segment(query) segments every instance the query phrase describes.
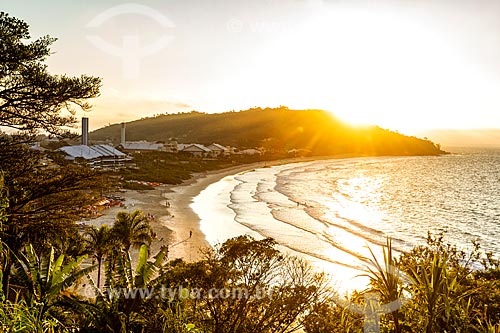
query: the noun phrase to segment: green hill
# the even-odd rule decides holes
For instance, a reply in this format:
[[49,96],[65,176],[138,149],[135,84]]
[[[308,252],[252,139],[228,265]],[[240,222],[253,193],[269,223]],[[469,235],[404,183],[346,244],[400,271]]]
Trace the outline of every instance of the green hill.
[[[176,114],[167,114],[138,120],[127,123],[126,132],[127,141],[145,140],[150,141],[166,141],[173,137],[180,143],[196,143],[209,144],[214,142],[240,148],[263,147],[278,152],[293,149],[308,149],[314,155],[325,155],[343,153],[357,153],[375,155],[434,155],[443,153],[438,146],[430,141],[407,136],[374,126],[368,127],[354,127],[341,122],[328,112],[320,110],[291,110],[285,107],[264,109],[258,108],[250,109],[245,111],[210,114],[195,112]],[[118,144],[120,136],[120,124],[115,124],[96,130],[90,134],[90,139],[96,141],[110,140]]]

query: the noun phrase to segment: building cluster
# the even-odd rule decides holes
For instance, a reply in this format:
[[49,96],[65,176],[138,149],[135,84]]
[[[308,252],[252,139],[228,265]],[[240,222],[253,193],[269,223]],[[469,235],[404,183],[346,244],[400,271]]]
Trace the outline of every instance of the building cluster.
[[217,158],[234,154],[252,155],[261,154],[261,151],[254,149],[248,149],[239,151],[233,147],[228,147],[215,143],[206,146],[202,144],[196,143],[183,144],[175,141],[163,142],[131,141],[126,141],[126,126],[123,122],[121,128],[120,144],[116,148],[108,144],[88,145],[89,129],[88,118],[82,118],[82,127],[81,144],[62,147],[57,150],[65,154],[67,160],[78,162],[84,162],[94,168],[120,168],[128,166],[132,164],[132,157],[127,154],[132,153],[154,151],[159,151],[182,154],[188,154],[194,157],[201,158]]
[[214,143],[208,146],[196,143],[184,144],[180,144],[173,140],[165,143],[161,142],[135,141],[126,141],[126,127],[125,123],[121,123],[121,129],[120,144],[119,146],[122,151],[129,153],[133,152],[154,151],[161,151],[173,153],[182,153],[189,154],[196,157],[215,158],[222,156],[227,156],[235,152],[233,147],[233,149]]
[[83,162],[92,167],[101,169],[108,168],[116,169],[124,167],[132,163],[132,158],[125,153],[109,145],[104,144],[94,145],[89,145],[88,143],[89,125],[88,118],[84,117],[82,120],[82,128],[81,145],[77,145],[63,146],[57,150],[65,154],[65,159],[76,162]]

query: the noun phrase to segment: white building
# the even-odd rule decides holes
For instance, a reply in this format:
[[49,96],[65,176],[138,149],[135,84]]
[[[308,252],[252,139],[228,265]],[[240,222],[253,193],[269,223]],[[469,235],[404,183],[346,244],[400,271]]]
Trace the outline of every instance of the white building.
[[108,145],[96,145],[92,146],[84,145],[78,145],[74,146],[65,146],[57,149],[66,155],[65,159],[76,162],[81,161],[93,168],[120,168],[131,162],[132,158],[126,154]]
[[212,151],[208,148],[201,144],[179,144],[178,147],[178,151],[181,152],[189,153],[194,156],[197,157],[205,157],[210,156]]
[[216,143],[213,143],[210,145],[206,147],[211,150],[212,153],[211,153],[213,157],[222,156],[226,156],[230,154],[230,150],[228,148]]
[[144,141],[136,141],[132,142],[130,141],[128,142],[122,142],[120,145],[123,150],[129,152],[153,151],[165,151],[165,148],[163,143],[155,143]]
[[126,123],[121,123],[121,127],[120,144],[121,149],[128,152],[157,151],[162,151],[174,153],[177,153],[177,142],[171,140],[166,143],[159,142],[153,143],[155,142],[141,141],[126,141]]

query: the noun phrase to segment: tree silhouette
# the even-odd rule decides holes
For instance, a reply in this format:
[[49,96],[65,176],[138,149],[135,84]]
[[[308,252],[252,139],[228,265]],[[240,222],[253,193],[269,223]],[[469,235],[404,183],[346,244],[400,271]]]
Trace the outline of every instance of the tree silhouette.
[[114,241],[112,235],[111,229],[107,225],[103,225],[99,228],[92,226],[84,232],[84,240],[87,248],[89,252],[93,254],[96,259],[98,267],[97,286],[99,289],[101,278],[101,266],[103,258],[117,245]]
[[[84,75],[78,78],[73,77],[52,75],[48,73],[47,67],[44,63],[46,59],[51,53],[50,46],[56,39],[46,36],[29,43],[25,43],[30,37],[28,24],[1,11],[0,16],[0,39],[2,43],[0,50],[0,126],[4,126],[25,131],[31,131],[42,129],[50,133],[60,134],[65,126],[71,126],[75,121],[74,115],[77,108],[89,111],[90,105],[85,100],[99,95],[100,79]],[[63,110],[68,111],[69,115],[62,115]]]
[[112,229],[115,238],[122,246],[125,251],[129,251],[131,246],[139,248],[144,244],[148,245],[151,243],[152,239],[151,235],[152,231],[148,221],[141,210],[135,210],[130,213],[123,211],[117,214],[115,223]]
[[[93,203],[99,195],[105,184],[98,173],[90,169],[71,164],[54,164],[49,168],[43,166],[42,162],[45,158],[42,153],[30,149],[22,145],[3,145],[0,138],[0,169],[4,174],[8,203],[5,209],[6,215],[0,235],[9,250],[14,254],[22,250],[25,245],[29,243],[33,244],[39,251],[43,249],[47,251],[58,243],[60,239],[69,238],[74,234],[76,226],[74,221],[79,219],[84,212],[81,208]],[[8,294],[9,275],[14,257],[10,256],[3,265],[3,291]]]
[[8,295],[9,278],[13,261],[13,254],[18,253],[27,243],[33,243],[35,247],[49,249],[52,238],[64,236],[65,232],[73,227],[81,208],[94,200],[91,189],[99,190],[100,184],[96,181],[96,174],[90,170],[55,162],[48,168],[45,162],[46,156],[27,148],[23,143],[41,130],[47,133],[61,135],[66,133],[76,120],[74,116],[77,109],[89,110],[90,106],[85,100],[99,95],[100,79],[84,75],[78,78],[48,74],[45,61],[51,53],[50,46],[56,39],[46,36],[31,42],[28,24],[1,11],[0,16],[0,117],[0,126],[20,130],[20,134],[11,136],[0,135],[0,169],[3,173],[8,197],[6,216],[0,236],[7,246],[11,254],[2,265],[2,281],[3,291]]

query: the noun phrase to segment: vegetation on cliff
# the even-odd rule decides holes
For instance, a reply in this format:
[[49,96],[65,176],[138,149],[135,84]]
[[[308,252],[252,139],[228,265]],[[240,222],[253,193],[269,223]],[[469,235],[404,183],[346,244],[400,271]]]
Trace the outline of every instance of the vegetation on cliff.
[[[197,112],[161,115],[134,121],[127,123],[127,140],[166,141],[173,138],[182,143],[196,143],[209,144],[216,142],[224,145],[245,148],[261,147],[276,152],[300,149],[310,151],[312,155],[326,155],[350,153],[373,155],[434,155],[442,153],[439,146],[428,140],[404,135],[375,126],[356,127],[348,125],[335,118],[332,113],[320,110],[292,110],[285,107],[277,108],[255,108],[244,111],[209,114]],[[96,130],[89,135],[92,140],[110,140],[119,143],[121,124],[115,124]]]

